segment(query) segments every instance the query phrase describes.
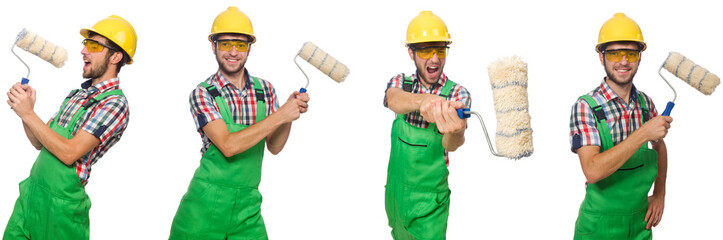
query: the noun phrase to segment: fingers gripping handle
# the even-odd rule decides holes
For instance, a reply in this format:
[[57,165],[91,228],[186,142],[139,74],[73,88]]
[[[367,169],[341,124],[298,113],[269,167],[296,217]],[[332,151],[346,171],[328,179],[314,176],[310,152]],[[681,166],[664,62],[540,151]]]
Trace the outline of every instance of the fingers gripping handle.
[[458,115],[460,118],[461,119],[470,118],[471,116],[470,112],[470,108],[461,108],[456,110]]
[[665,109],[663,113],[662,112],[662,116],[670,116],[670,114],[672,110],[672,109],[675,105],[675,103],[671,101],[670,100],[667,104]]

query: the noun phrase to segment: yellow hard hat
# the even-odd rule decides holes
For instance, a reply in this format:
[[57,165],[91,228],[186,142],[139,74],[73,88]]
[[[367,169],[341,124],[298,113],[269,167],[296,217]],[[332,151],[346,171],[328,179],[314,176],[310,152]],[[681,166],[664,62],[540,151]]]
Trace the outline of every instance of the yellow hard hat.
[[596,50],[600,51],[601,45],[611,42],[624,41],[638,42],[641,46],[641,51],[645,50],[647,46],[643,38],[642,32],[638,24],[633,20],[622,13],[616,13],[613,17],[606,21],[601,28],[599,33],[598,42],[596,46]]
[[226,10],[220,13],[215,19],[212,26],[211,33],[208,37],[209,41],[213,41],[212,37],[217,34],[222,33],[234,33],[243,34],[249,36],[251,44],[255,42],[256,38],[253,33],[253,29],[252,24],[248,16],[239,10],[237,7],[231,6]]
[[451,45],[451,38],[446,25],[441,18],[435,15],[430,11],[423,11],[409,23],[407,31],[406,45],[425,42],[446,42]]
[[99,21],[91,28],[84,28],[80,30],[80,33],[83,37],[88,38],[88,32],[91,31],[103,36],[122,48],[122,49],[130,58],[127,64],[132,64],[135,51],[136,51],[137,37],[135,30],[129,22],[122,18],[116,15],[112,15]]

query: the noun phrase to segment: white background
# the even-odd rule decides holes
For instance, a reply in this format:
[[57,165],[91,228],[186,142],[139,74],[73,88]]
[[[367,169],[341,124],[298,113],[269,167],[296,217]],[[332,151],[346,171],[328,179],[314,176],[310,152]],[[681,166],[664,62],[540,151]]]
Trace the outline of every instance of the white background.
[[[251,74],[271,81],[283,101],[306,80],[291,60],[305,41],[311,41],[352,69],[346,81],[338,85],[306,62],[300,61],[310,77],[311,110],[295,122],[286,148],[277,156],[266,153],[260,190],[264,196],[263,213],[271,239],[390,239],[384,208],[384,188],[389,150],[389,136],[393,113],[381,105],[387,80],[401,72],[411,74],[415,69],[403,45],[407,25],[420,11],[430,9],[447,23],[453,40],[445,71],[451,79],[467,87],[473,97],[473,110],[480,112],[493,132],[496,124],[486,65],[503,56],[520,55],[529,65],[529,98],[535,149],[533,156],[516,161],[491,156],[477,120],[470,121],[465,145],[451,155],[450,180],[452,195],[448,239],[571,239],[578,208],[584,196],[584,179],[577,156],[571,153],[568,137],[570,108],[577,97],[597,87],[604,74],[594,47],[600,26],[616,12],[624,12],[641,26],[648,46],[634,83],[653,98],[660,112],[673,93],[656,73],[669,51],[677,51],[714,73],[723,74],[720,57],[723,52],[720,8],[712,1],[355,1],[197,1],[193,3],[150,1],[4,1],[0,5],[0,46],[10,47],[23,26],[70,51],[66,66],[58,70],[32,54],[16,49],[32,68],[31,85],[39,92],[35,108],[41,119],[49,119],[68,92],[81,84],[80,30],[114,13],[133,23],[139,39],[134,65],[125,66],[120,73],[121,85],[131,104],[130,123],[121,141],[94,166],[86,191],[91,197],[91,235],[93,239],[166,239],[173,216],[200,159],[201,142],[189,113],[188,93],[218,68],[207,39],[214,17],[230,5],[236,5],[251,18],[257,38],[246,66]],[[720,237],[721,211],[718,177],[722,166],[720,153],[722,89],[707,97],[665,71],[678,93],[673,125],[666,139],[669,156],[668,183],[664,219],[654,231],[656,239],[707,239]],[[9,107],[0,107],[0,167],[0,225],[4,226],[18,195],[17,184],[27,176],[37,153],[25,138],[19,119]],[[26,74],[25,68],[9,51],[1,53],[0,89],[6,89]]]

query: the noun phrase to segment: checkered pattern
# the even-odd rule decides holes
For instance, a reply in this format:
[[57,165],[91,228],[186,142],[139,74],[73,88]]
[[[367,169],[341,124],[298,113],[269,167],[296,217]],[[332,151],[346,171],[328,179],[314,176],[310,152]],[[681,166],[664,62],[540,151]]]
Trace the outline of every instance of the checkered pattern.
[[[411,93],[427,93],[429,94],[440,95],[443,87],[447,80],[447,76],[443,73],[438,83],[431,85],[429,89],[428,89],[421,84],[420,80],[416,74],[412,74],[411,77],[413,81]],[[451,89],[448,97],[447,95],[447,100],[452,101],[459,101],[464,103],[467,108],[471,108],[471,97],[469,92],[462,85],[455,83]],[[414,111],[405,115],[405,121],[416,127],[427,128],[429,124],[421,115],[420,111]],[[402,89],[404,77],[402,73],[393,77],[388,83],[385,92],[390,88],[398,88]],[[449,163],[448,152],[445,150],[445,158],[447,163]],[[385,95],[383,105],[388,108],[388,103]]]
[[[438,83],[434,84],[428,89],[421,84],[416,74],[412,74],[411,78],[413,81],[413,87],[411,93],[425,93],[437,95],[440,95],[442,88],[448,79],[446,75],[442,73],[441,79]],[[468,108],[471,107],[471,98],[469,93],[466,88],[456,83],[455,83],[452,88],[448,97],[447,100],[452,101],[459,101],[464,103]],[[429,124],[421,115],[420,111],[416,111],[406,114],[405,119],[407,122],[414,126],[422,128],[427,128]],[[388,83],[385,92],[390,88],[398,88],[402,89],[403,83],[403,75],[399,74],[391,79]],[[388,103],[386,97],[385,97],[383,102],[385,107],[388,107]]]
[[[256,122],[256,112],[257,100],[253,88],[253,83],[247,70],[245,84],[241,90],[232,84],[219,72],[209,77],[205,82],[217,88],[228,105],[235,124],[252,125]],[[189,96],[190,110],[198,131],[202,138],[202,145],[201,154],[205,153],[212,143],[210,139],[205,134],[202,129],[207,123],[220,119],[223,120],[220,112],[213,98],[205,87],[198,85]],[[266,116],[275,112],[279,107],[273,86],[267,81],[257,78],[262,86],[267,107]]]
[[[601,84],[588,94],[600,105],[601,105],[607,119],[607,122],[614,145],[620,143],[636,130],[642,126],[643,116],[642,110],[638,102],[638,92],[634,85],[630,95],[630,104],[626,104],[623,99],[616,95],[604,79]],[[573,105],[570,120],[570,135],[571,150],[576,153],[577,149],[583,146],[601,146],[601,140],[597,128],[593,112],[589,105],[584,100],[580,99]],[[658,115],[654,105],[652,99],[645,94],[641,92],[645,102],[649,110],[649,117],[652,118]]]
[[[83,185],[87,184],[91,170],[91,166],[97,162],[113,145],[119,141],[128,124],[129,114],[128,102],[125,96],[121,96],[111,95],[94,104],[78,121],[72,131],[72,137],[81,129],[95,136],[100,140],[100,144],[94,148],[75,162],[76,172]],[[115,78],[90,86],[90,79],[82,84],[81,89],[75,90],[74,94],[70,98],[64,108],[59,111],[60,115],[58,125],[62,127],[68,127],[69,122],[82,105],[92,98],[99,94],[113,90],[119,89],[119,79]],[[59,113],[55,113],[54,118]]]

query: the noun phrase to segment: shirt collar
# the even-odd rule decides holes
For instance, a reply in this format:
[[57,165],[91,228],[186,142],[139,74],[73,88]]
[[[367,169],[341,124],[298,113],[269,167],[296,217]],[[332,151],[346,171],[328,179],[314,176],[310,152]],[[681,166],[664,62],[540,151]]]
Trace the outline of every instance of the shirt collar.
[[[217,71],[215,79],[217,84],[218,84],[219,88],[222,88],[228,85],[229,85],[233,86],[230,81],[227,80],[220,71]],[[241,90],[245,89],[250,88],[251,84],[252,84],[249,77],[248,71],[244,68],[245,74],[244,73],[245,79],[245,83]]]
[[[606,102],[609,101],[620,98],[611,88],[607,83],[603,77],[603,80],[600,86],[601,91],[606,100]],[[634,84],[632,85],[630,97],[630,102],[637,102],[638,94],[638,92]]]
[[119,78],[113,78],[98,83],[93,85],[92,84],[92,80],[88,80],[82,83],[81,86],[82,89],[88,92],[88,94],[92,94],[98,92],[104,92],[115,89],[119,89]]
[[[437,88],[437,87],[441,87],[445,85],[447,80],[447,76],[443,73],[442,73],[437,83],[432,84],[428,90],[431,91]],[[420,88],[424,88],[424,86],[421,82],[421,80],[416,73],[412,75],[414,81],[419,83],[420,87]]]

